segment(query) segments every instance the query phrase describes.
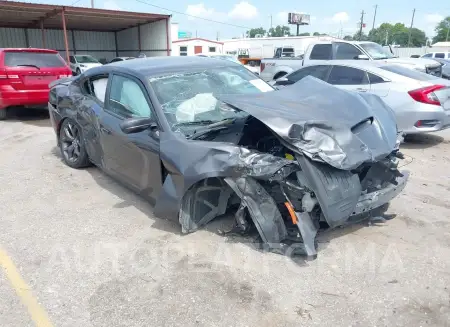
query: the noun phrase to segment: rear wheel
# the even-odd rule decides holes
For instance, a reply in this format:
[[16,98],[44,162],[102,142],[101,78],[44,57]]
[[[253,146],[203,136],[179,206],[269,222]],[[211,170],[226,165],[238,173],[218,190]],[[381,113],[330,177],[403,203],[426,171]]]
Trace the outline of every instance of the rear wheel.
[[7,110],[6,108],[4,109],[0,109],[0,120],[5,120],[7,117]]
[[81,71],[78,67],[76,70],[76,76],[81,75]]
[[60,131],[60,147],[61,153],[63,157],[64,162],[70,167],[76,169],[86,167],[90,165],[90,163],[84,144],[81,127],[71,119],[66,119],[62,124]]
[[280,72],[278,73],[274,76],[274,80],[275,80],[284,76],[288,74],[285,72]]

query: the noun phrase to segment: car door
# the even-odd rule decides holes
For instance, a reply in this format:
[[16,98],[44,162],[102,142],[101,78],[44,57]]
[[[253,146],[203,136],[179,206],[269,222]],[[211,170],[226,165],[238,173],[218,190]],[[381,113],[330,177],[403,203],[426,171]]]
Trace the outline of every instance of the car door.
[[370,90],[370,86],[367,74],[364,70],[357,68],[347,66],[339,65],[333,65],[328,78],[327,82],[340,88],[352,91],[364,92],[368,92]]
[[140,80],[130,75],[119,73],[111,74],[106,97],[105,110],[100,120],[100,126],[101,142],[104,156],[105,168],[107,172],[125,183],[147,198],[155,200],[162,186],[161,167],[159,153],[159,135],[156,123],[155,128],[132,134],[124,134],[119,125],[126,119],[141,117],[156,117],[148,93]]

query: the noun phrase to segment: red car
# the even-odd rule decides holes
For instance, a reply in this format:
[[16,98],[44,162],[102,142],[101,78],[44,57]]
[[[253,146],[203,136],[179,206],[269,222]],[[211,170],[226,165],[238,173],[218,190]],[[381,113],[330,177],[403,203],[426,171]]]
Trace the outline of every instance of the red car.
[[72,76],[70,68],[57,51],[47,49],[25,48],[4,48],[0,50],[0,120],[6,119],[6,112],[9,107],[18,106],[33,107],[41,106],[45,107],[48,101],[49,91],[49,83],[57,79]]

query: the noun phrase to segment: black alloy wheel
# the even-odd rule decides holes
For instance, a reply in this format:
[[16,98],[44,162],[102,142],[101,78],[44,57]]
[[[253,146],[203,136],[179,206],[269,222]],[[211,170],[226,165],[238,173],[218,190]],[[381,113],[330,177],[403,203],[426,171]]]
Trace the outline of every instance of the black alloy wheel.
[[64,160],[67,165],[73,168],[80,168],[85,167],[89,165],[89,159],[83,143],[82,132],[81,127],[70,119],[66,119],[63,123],[61,127],[60,134],[60,147],[62,155]]

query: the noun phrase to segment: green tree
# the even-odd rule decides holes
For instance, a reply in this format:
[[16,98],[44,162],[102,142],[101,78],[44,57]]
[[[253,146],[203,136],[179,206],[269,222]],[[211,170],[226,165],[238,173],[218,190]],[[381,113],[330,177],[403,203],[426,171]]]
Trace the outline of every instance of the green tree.
[[[383,45],[392,44],[397,44],[401,46],[408,46],[408,42],[410,31],[410,29],[401,23],[397,23],[394,25],[387,23],[383,23],[377,28],[370,31],[368,36],[369,40]],[[421,30],[416,28],[411,28],[411,37],[410,46],[414,46],[418,47],[424,45],[426,41],[426,37],[425,33]]]
[[350,35],[346,35],[346,37],[345,35],[343,39],[347,41],[352,41],[353,39],[354,38]]
[[306,33],[300,33],[299,36],[310,36],[310,33],[304,32]]
[[314,31],[313,36],[320,36],[321,34],[319,32],[315,32]]
[[264,36],[266,34],[266,30],[262,27],[258,27],[260,28],[253,28],[246,32],[247,37],[251,38],[255,38],[256,35],[260,34]]
[[290,31],[290,27],[288,26],[282,25],[284,26],[278,25],[274,28],[270,28],[269,31],[270,36],[275,37],[282,37],[286,35],[290,36],[291,35]]
[[412,28],[411,31],[411,41],[410,46],[417,47],[425,46],[427,39],[425,32],[421,30],[416,28]]
[[445,18],[445,19],[438,23],[435,29],[436,34],[434,38],[433,39],[433,43],[445,41],[450,41],[450,16],[449,16]]
[[353,40],[362,41],[368,41],[369,39],[368,35],[366,35],[363,31],[360,37],[359,31],[355,33],[353,37]]

